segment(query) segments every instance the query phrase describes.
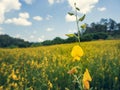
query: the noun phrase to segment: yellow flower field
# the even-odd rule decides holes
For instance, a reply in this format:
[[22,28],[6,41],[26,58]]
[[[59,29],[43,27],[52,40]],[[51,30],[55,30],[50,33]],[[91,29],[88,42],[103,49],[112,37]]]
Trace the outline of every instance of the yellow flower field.
[[[80,71],[75,71],[75,69],[70,72],[69,70],[75,66],[79,67],[82,62],[83,66],[83,74],[88,67],[91,77],[89,76],[92,81],[90,79],[91,83],[86,80],[85,81],[86,88],[89,88],[89,83],[93,90],[120,90],[120,40],[109,40],[103,41],[105,40],[100,40],[98,41],[86,42],[82,42],[78,52],[82,52],[81,47],[84,51],[84,55],[80,55],[76,53],[78,51],[75,51],[71,53],[71,49],[72,51],[74,45],[77,45],[77,43],[48,46],[44,46],[32,48],[25,48],[5,49],[0,48],[0,90],[78,90],[77,85],[72,82],[73,78],[70,74],[75,73],[79,72]],[[77,60],[77,61],[73,63],[73,58],[74,56]],[[79,62],[78,56],[80,57],[80,61]]]

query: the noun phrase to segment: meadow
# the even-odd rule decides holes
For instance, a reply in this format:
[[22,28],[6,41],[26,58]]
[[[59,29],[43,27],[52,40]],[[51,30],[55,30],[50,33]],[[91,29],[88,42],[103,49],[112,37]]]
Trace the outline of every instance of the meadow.
[[83,68],[84,71],[87,67],[88,68],[92,78],[92,80],[90,83],[90,87],[91,87],[95,90],[120,90],[120,40],[98,40],[100,41],[82,42],[80,45],[82,48],[84,52],[84,56],[83,57],[82,56],[80,61],[73,62],[72,60],[71,51],[73,46],[78,44],[79,43],[64,44],[48,46],[44,46],[29,48],[25,48],[5,49],[1,48],[0,51],[0,90],[79,90],[75,84],[73,82],[73,77],[67,73],[71,68],[75,66],[79,66],[81,63],[84,67]]

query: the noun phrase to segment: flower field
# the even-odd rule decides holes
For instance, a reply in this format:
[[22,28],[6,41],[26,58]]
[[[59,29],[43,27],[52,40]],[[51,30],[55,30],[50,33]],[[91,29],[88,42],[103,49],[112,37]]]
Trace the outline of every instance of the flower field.
[[[74,61],[72,56],[71,55],[71,51],[74,45],[76,45],[79,43],[65,44],[49,46],[45,46],[30,48],[25,48],[5,49],[0,48],[0,90],[79,90],[76,85],[73,81],[73,76],[67,72],[72,69],[71,68],[75,66],[80,67],[82,63],[83,67],[83,71],[81,72],[85,72],[86,68],[88,68],[91,76],[92,80],[90,83],[90,87],[94,90],[120,90],[120,40],[98,40],[100,41],[84,42],[80,43],[80,45],[84,52],[84,55],[79,59],[81,60]],[[73,71],[77,73],[75,74],[80,74],[79,71]]]

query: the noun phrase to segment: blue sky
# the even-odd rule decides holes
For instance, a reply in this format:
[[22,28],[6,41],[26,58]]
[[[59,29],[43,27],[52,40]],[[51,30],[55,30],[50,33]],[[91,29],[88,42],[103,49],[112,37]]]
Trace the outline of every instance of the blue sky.
[[111,18],[117,22],[117,23],[120,22],[120,14],[119,10],[120,6],[120,0],[0,0],[0,34],[7,34],[13,37],[20,38],[32,42],[40,42],[46,40],[50,40],[56,37],[67,38],[65,35],[65,34],[72,33],[76,32],[76,25],[74,19],[74,17],[70,17],[70,16],[66,14],[69,12],[74,12],[74,8],[73,5],[75,1],[77,3],[77,7],[81,8],[80,9],[79,15],[81,16],[86,13],[86,17],[85,20],[81,23],[85,23],[89,24],[93,22],[97,22],[100,21],[101,18]]

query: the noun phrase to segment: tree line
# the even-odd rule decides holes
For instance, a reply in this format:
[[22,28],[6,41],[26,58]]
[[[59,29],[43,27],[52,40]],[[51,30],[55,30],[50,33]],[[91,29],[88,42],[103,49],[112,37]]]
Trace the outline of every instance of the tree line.
[[[110,18],[111,19],[106,19],[102,18],[99,22],[95,23],[96,22],[91,23],[90,25],[86,24],[86,30],[81,30],[82,32],[80,40],[81,38],[81,41],[89,41],[93,40],[106,39],[120,39],[120,23],[118,23],[114,20]],[[6,47],[10,48],[19,47],[32,47],[44,45],[52,45],[57,44],[70,43],[75,42],[77,41],[75,37],[70,37],[66,39],[63,39],[59,37],[56,37],[52,40],[46,40],[42,42],[37,42],[37,43],[25,41],[23,39],[10,37],[9,35],[0,35],[0,47],[6,48]],[[73,33],[76,35],[79,33]]]
[[27,41],[25,41],[22,39],[10,37],[10,36],[6,34],[4,35],[0,35],[0,47],[5,48],[9,48],[22,47],[29,47],[33,44]]
[[[111,19],[106,19],[102,18],[99,22],[95,23],[94,22],[90,24],[91,25],[86,24],[86,30],[81,30],[82,32],[80,40],[83,41],[89,41],[102,39],[106,40],[104,39],[120,39],[120,23],[118,23],[114,20],[110,18]],[[57,37],[52,40],[47,40],[42,42],[41,45],[51,45],[56,44],[69,43],[76,42],[76,40],[77,42],[76,37],[70,37],[66,39],[63,39],[59,37]],[[77,35],[77,33],[73,33],[76,35]]]

